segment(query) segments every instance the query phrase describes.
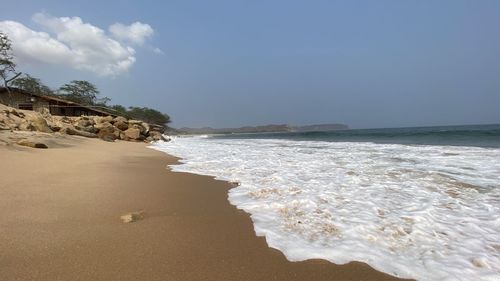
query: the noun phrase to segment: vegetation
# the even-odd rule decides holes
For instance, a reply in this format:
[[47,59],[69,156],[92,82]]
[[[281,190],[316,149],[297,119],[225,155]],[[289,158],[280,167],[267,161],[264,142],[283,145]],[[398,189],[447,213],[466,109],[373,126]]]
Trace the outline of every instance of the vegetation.
[[22,73],[18,73],[15,69],[16,66],[14,62],[14,57],[12,53],[11,41],[6,34],[0,32],[0,77],[3,81],[4,86],[8,89],[8,83],[17,78]]
[[60,87],[58,91],[58,95],[63,98],[80,104],[87,105],[106,104],[110,99],[106,97],[102,99],[98,99],[99,91],[95,85],[87,81],[83,80],[74,80]]
[[171,122],[169,115],[153,109],[146,107],[129,107],[128,109],[121,105],[111,105],[113,106],[108,106],[102,109],[114,114],[126,117],[130,119],[135,119],[143,121],[152,124],[165,125]]
[[26,91],[32,93],[39,95],[45,95],[50,96],[55,95],[54,91],[52,90],[47,86],[42,83],[40,79],[33,77],[28,74],[26,74],[22,77],[20,77],[16,79],[11,83],[13,86]]
[[129,107],[129,110],[127,111],[127,115],[134,119],[142,120],[143,121],[151,124],[155,124],[162,125],[170,123],[170,119],[169,115],[160,112],[156,110],[145,107]]

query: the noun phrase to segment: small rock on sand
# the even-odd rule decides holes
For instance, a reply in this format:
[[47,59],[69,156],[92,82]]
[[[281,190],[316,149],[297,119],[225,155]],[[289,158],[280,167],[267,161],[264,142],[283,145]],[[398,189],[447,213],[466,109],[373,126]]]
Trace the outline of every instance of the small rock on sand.
[[144,211],[140,210],[142,211],[128,213],[128,214],[123,215],[120,217],[123,222],[125,223],[129,223],[134,222],[140,220],[144,218]]

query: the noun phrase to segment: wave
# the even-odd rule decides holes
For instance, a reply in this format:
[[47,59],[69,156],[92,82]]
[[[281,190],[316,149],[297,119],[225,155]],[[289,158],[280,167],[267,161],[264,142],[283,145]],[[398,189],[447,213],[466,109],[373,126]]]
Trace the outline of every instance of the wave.
[[419,146],[395,144],[377,144],[365,142],[300,141],[288,139],[246,139],[200,138],[177,138],[173,142],[156,144],[155,148],[182,158],[181,165],[172,166],[172,170],[214,176],[219,179],[241,183],[229,191],[229,200],[234,205],[250,214],[257,235],[266,237],[268,245],[281,251],[292,261],[320,258],[339,264],[358,261],[367,263],[376,269],[396,276],[421,280],[500,280],[500,149],[492,148],[449,146]]

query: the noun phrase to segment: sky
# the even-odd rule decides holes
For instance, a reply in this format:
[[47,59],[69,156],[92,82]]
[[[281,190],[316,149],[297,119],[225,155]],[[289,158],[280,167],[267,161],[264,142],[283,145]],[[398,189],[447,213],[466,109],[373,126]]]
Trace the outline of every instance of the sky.
[[111,104],[151,107],[171,115],[173,127],[235,127],[249,125],[280,124],[301,125],[327,123],[344,123],[353,128],[367,128],[500,123],[500,1],[476,0],[409,0],[349,1],[289,0],[133,1],[129,0],[111,1],[29,1],[19,0],[3,2],[0,12],[0,29],[12,39],[18,70],[38,78],[54,89],[72,80],[87,80],[98,86],[102,96],[111,97]]

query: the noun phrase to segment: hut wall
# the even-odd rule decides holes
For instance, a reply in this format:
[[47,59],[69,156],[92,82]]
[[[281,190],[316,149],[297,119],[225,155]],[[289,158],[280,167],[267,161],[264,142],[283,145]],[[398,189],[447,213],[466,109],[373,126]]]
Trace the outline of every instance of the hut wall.
[[46,101],[37,97],[29,95],[30,94],[23,93],[13,90],[10,94],[6,91],[0,94],[0,102],[9,106],[19,109],[26,109],[41,112],[49,109],[49,103]]

